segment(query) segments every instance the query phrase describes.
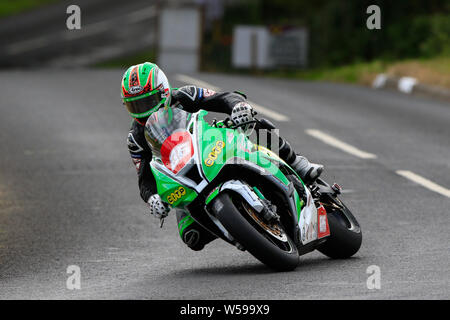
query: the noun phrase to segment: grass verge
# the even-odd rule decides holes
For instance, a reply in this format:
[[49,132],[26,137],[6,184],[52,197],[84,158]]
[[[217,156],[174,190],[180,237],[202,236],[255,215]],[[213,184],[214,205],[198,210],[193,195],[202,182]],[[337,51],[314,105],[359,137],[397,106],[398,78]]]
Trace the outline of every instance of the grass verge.
[[325,81],[355,83],[366,85],[371,85],[377,74],[382,73],[393,76],[398,77],[408,76],[416,78],[421,83],[450,89],[450,56],[440,56],[440,57],[421,59],[412,59],[399,61],[389,62],[378,60],[366,63],[360,63],[332,68],[297,71],[276,71],[265,73],[265,75],[279,77],[318,81]]
[[[329,81],[334,82],[357,83],[364,85],[371,85],[377,74],[382,73],[397,77],[409,76],[417,79],[421,83],[450,89],[450,56],[442,56],[438,57],[423,59],[413,59],[391,62],[379,60],[374,61],[330,68],[289,71],[291,70],[277,71],[259,71],[254,75],[276,77],[314,81]],[[156,54],[154,50],[148,50],[127,56],[96,64],[95,67],[104,68],[125,68],[146,61],[155,61]],[[238,73],[249,73],[249,70],[242,70]],[[236,70],[230,72],[236,74]]]

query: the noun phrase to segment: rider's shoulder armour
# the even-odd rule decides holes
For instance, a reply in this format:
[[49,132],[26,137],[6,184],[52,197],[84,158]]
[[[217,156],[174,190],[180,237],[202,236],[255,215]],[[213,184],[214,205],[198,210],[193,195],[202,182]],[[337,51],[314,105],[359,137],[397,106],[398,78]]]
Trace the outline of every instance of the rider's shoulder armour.
[[151,152],[149,147],[146,141],[144,133],[144,126],[138,124],[135,119],[132,123],[128,134],[127,141],[128,150],[132,156],[141,157],[145,153],[150,151]]

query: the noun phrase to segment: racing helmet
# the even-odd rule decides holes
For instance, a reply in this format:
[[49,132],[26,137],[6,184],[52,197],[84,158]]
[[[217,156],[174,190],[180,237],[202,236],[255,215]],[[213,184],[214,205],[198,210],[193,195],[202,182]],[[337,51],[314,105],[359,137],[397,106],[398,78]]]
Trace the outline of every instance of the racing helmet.
[[140,64],[129,67],[123,76],[121,86],[121,95],[123,102],[131,116],[137,120],[141,118],[146,118],[156,111],[160,108],[170,106],[171,98],[171,88],[167,78],[163,71],[155,64],[149,62],[145,62]]

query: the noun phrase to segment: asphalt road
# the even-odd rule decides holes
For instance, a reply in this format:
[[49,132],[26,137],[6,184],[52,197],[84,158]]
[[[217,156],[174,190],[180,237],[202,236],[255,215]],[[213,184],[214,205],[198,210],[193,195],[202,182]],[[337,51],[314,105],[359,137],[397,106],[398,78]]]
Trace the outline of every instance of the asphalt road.
[[[146,208],[139,196],[136,175],[125,144],[130,118],[120,103],[119,87],[122,70],[102,71],[72,70],[67,72],[53,70],[36,72],[0,72],[0,139],[0,299],[13,299],[286,299],[450,299],[449,218],[450,198],[426,188],[397,174],[396,170],[407,170],[424,177],[445,188],[450,188],[450,104],[416,98],[396,93],[345,85],[273,80],[206,74],[190,75],[226,90],[239,89],[246,92],[252,101],[287,117],[288,121],[277,123],[281,131],[301,153],[326,166],[325,180],[338,182],[348,191],[342,197],[359,220],[363,230],[363,245],[354,258],[346,260],[331,260],[317,252],[303,256],[299,267],[290,273],[273,273],[246,252],[241,252],[219,240],[212,243],[200,252],[191,252],[178,238],[174,215],[170,216],[161,230],[155,218],[146,215]],[[306,129],[316,129],[373,155],[377,158],[363,159],[327,144],[306,133]],[[81,290],[66,289],[68,265],[78,265],[81,271]],[[367,268],[372,265],[380,266],[381,289],[367,289]]]

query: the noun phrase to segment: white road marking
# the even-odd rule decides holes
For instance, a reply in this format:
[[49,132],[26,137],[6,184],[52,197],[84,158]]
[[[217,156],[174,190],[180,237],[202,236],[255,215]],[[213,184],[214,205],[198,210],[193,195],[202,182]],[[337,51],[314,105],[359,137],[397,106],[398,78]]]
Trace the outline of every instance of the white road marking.
[[281,122],[285,122],[289,121],[289,118],[286,116],[277,112],[273,111],[254,102],[249,100],[248,103],[253,106],[254,110],[277,121]]
[[304,131],[310,135],[322,141],[327,144],[346,152],[360,158],[365,159],[374,159],[378,157],[375,154],[369,153],[361,150],[327,134],[319,130],[313,129],[308,129]]
[[430,190],[450,198],[450,189],[445,188],[421,176],[416,174],[413,172],[405,170],[397,170],[396,173],[416,183],[421,185],[426,188]]
[[94,62],[98,62],[107,60],[121,55],[126,53],[128,51],[124,48],[120,48],[113,46],[106,46],[86,53],[87,54],[80,54],[76,56],[65,56],[55,59],[51,61],[50,66],[55,67],[63,67],[69,65],[67,64],[78,66],[88,66]]
[[[289,121],[288,117],[284,115],[269,109],[249,100],[248,103],[251,104],[255,111],[261,114],[280,122],[284,122]],[[176,80],[183,82],[187,84],[192,84],[201,87],[210,89],[218,92],[222,91],[222,89],[209,83],[203,81],[183,74],[178,74],[174,76]]]
[[157,13],[156,8],[154,5],[146,8],[140,9],[142,10],[135,11],[127,15],[127,20],[130,22],[135,23],[143,21],[151,17],[155,17]]

